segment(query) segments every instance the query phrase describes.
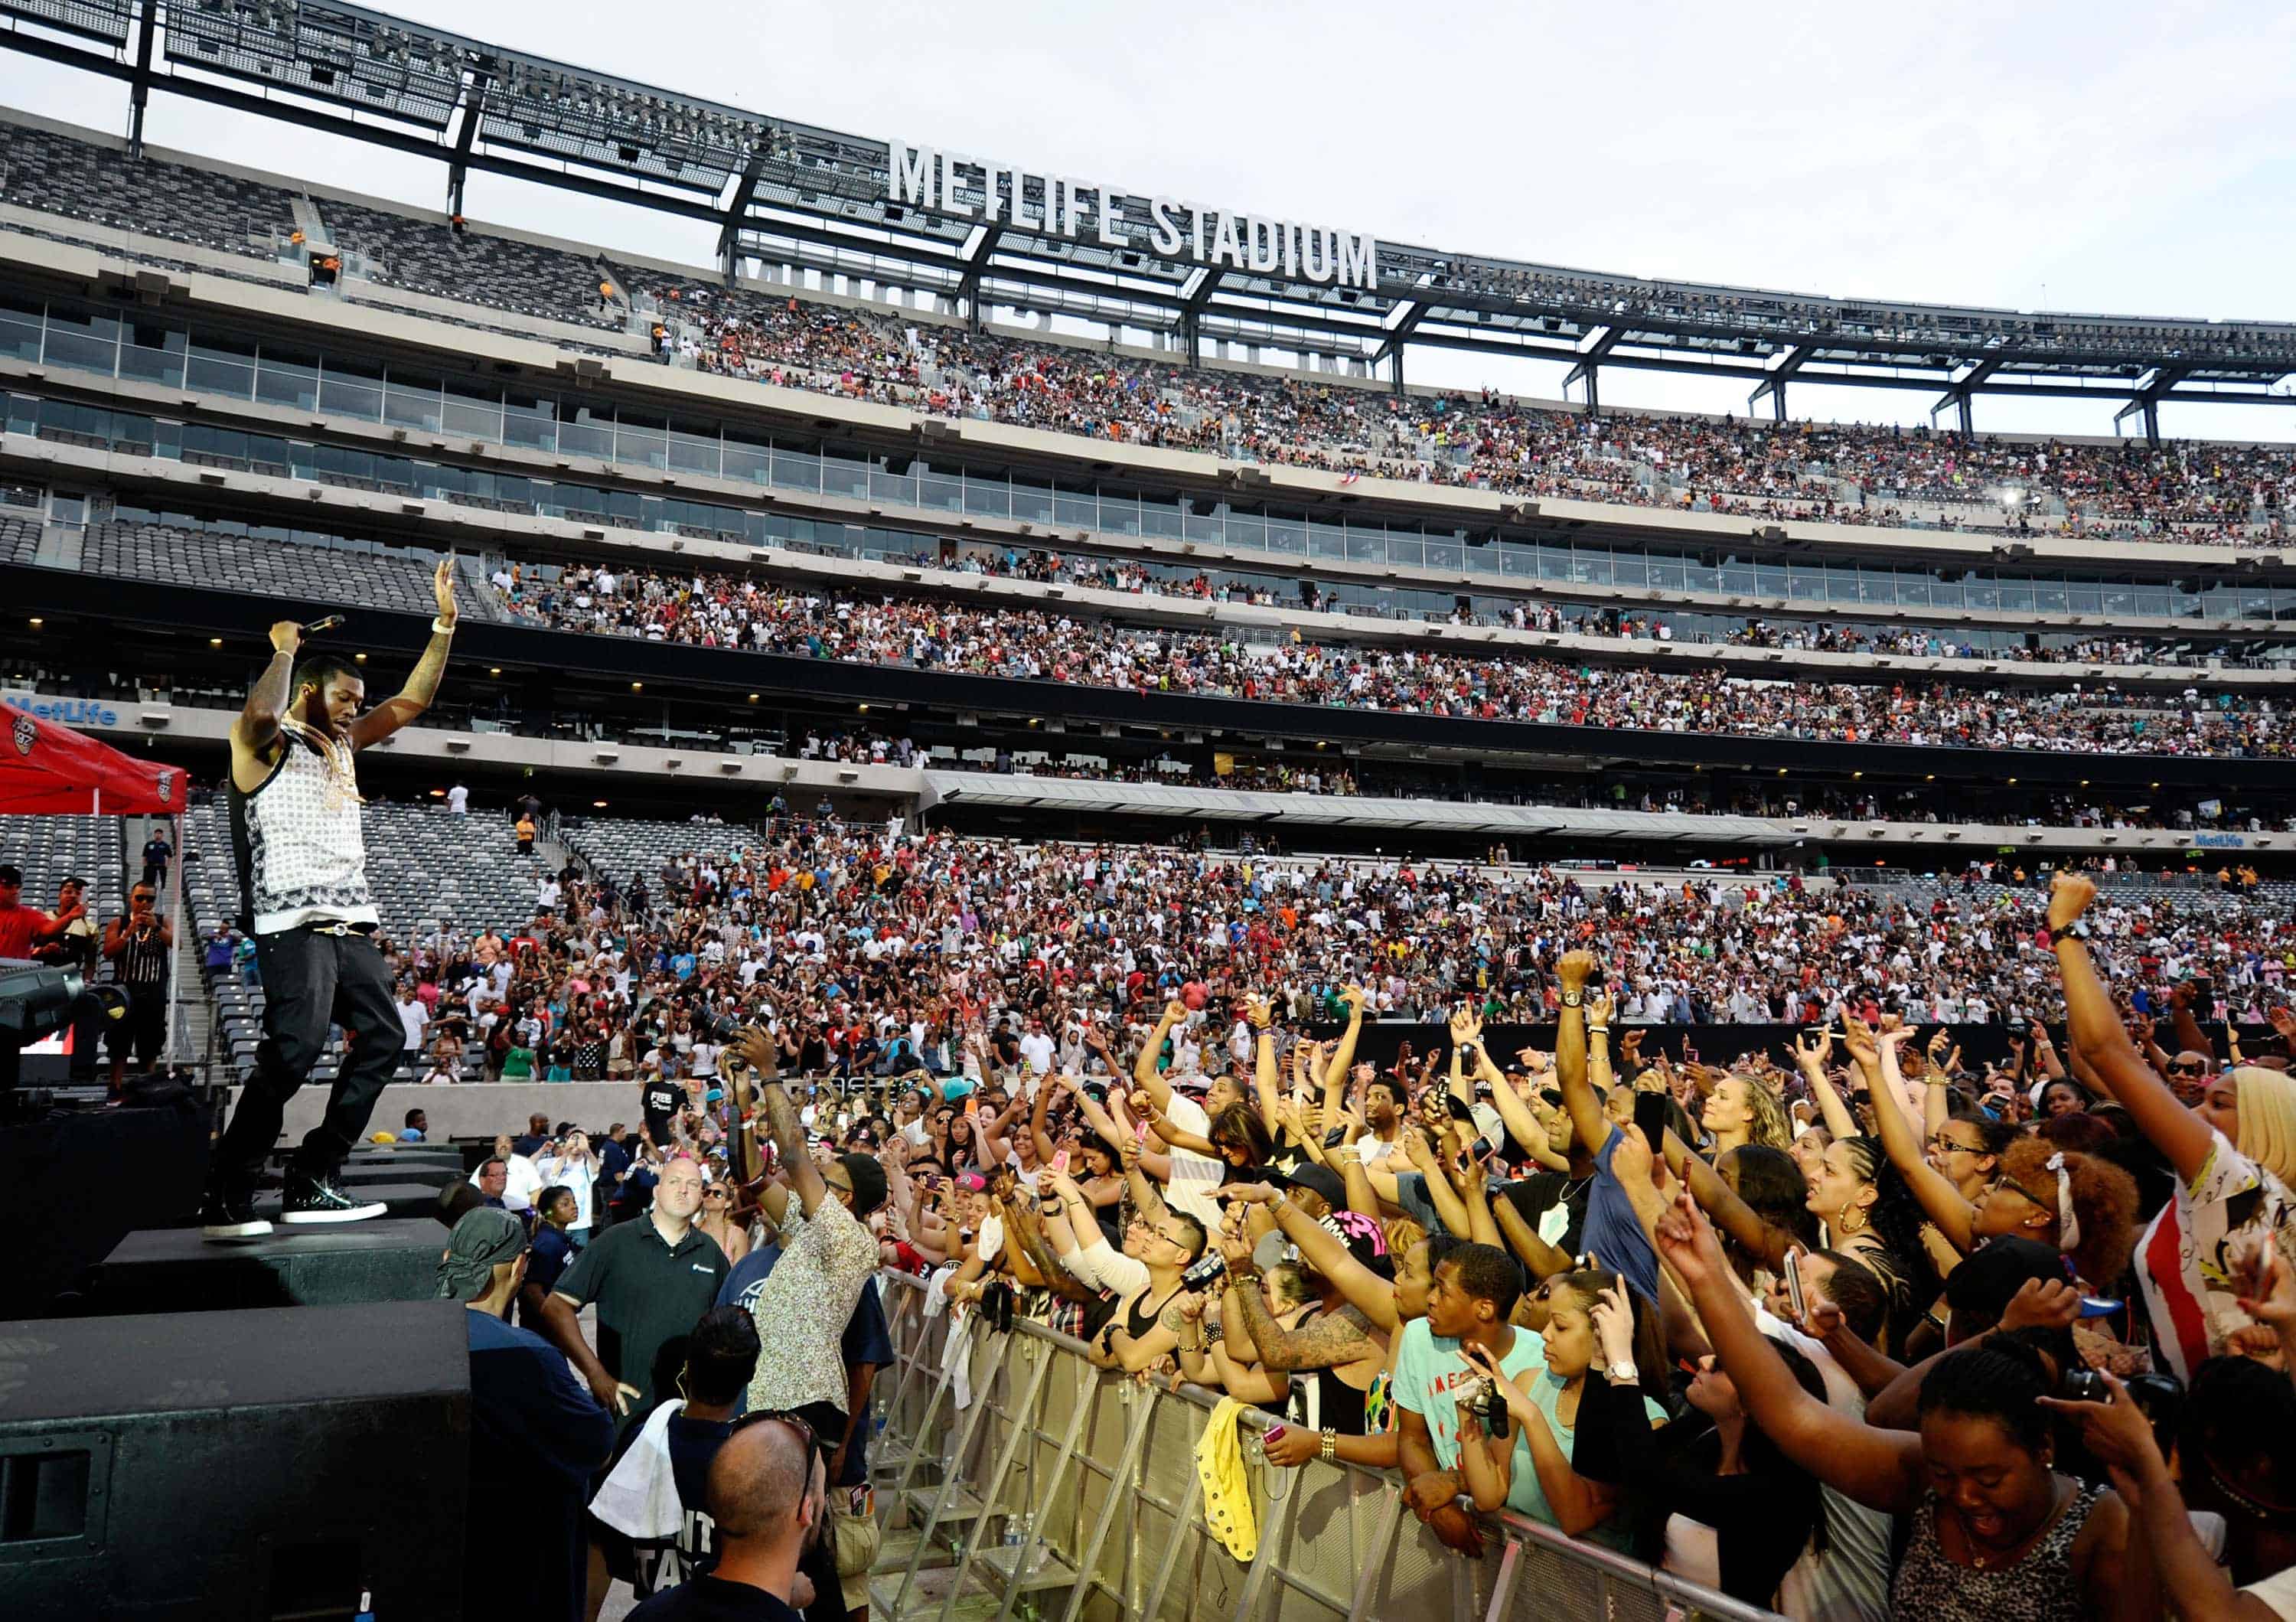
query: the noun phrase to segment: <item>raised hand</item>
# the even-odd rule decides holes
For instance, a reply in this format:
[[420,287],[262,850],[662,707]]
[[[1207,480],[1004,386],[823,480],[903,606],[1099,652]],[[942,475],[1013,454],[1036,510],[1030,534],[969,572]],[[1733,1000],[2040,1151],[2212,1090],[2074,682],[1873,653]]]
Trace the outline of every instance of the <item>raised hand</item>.
[[2005,1331],[2026,1328],[2069,1328],[2079,1316],[2080,1295],[2077,1289],[2063,1281],[2027,1279],[2003,1311],[2000,1324]]
[[1589,1314],[1599,1340],[1606,1364],[1634,1364],[1634,1322],[1632,1307],[1622,1278],[1603,1290]]
[[1655,1234],[1656,1249],[1684,1282],[1694,1288],[1723,1281],[1729,1273],[1710,1221],[1685,1188],[1678,1194],[1673,1207],[1660,1216]]
[[434,574],[434,591],[439,625],[451,631],[456,625],[459,611],[455,596],[454,561],[451,558],[443,558],[438,562]]
[[2081,873],[2061,871],[2053,878],[2046,921],[2046,926],[2053,935],[2067,930],[2082,917],[2095,900],[2096,890],[2094,881]]
[[1564,990],[1580,990],[1592,976],[1596,966],[1594,955],[1583,949],[1574,949],[1563,954],[1556,965],[1556,975]]

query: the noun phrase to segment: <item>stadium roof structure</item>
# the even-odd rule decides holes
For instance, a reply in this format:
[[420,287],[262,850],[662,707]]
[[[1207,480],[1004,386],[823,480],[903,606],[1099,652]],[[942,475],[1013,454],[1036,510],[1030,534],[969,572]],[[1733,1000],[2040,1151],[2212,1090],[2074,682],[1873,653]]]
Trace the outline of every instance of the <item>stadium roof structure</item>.
[[1006,171],[1016,201],[1001,219],[980,205],[996,181],[943,171],[931,207],[901,201],[893,143],[829,131],[583,69],[330,0],[0,0],[0,45],[127,82],[135,146],[153,88],[439,160],[447,166],[450,205],[458,212],[470,170],[510,176],[714,222],[727,275],[750,258],[933,294],[973,318],[1000,307],[1164,335],[1195,358],[1206,341],[1262,345],[1390,365],[1399,387],[1406,348],[1419,344],[1563,363],[1595,407],[1601,370],[1615,365],[1740,380],[1782,420],[1789,385],[1833,384],[1939,391],[1931,416],[1951,409],[1965,431],[1976,394],[2113,399],[2154,438],[2163,401],[2296,405],[2276,387],[2296,373],[2296,324],[2046,313],[1831,297],[1605,274],[1378,241],[1369,286],[1308,277],[1305,256],[1265,272],[1203,255],[1198,236],[1162,252],[1151,228],[1154,200],[1103,189],[1099,228],[1055,232],[1016,223],[1021,196],[1044,221],[1045,180]]

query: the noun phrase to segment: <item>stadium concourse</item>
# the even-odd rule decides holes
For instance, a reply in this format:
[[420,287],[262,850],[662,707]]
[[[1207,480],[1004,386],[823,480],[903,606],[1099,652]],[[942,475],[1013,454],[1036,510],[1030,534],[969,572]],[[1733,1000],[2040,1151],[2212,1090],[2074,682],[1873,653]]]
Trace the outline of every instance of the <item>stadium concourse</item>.
[[[170,1260],[189,1318],[245,1304],[265,1356],[323,1343],[315,1279],[423,1297],[366,1349],[404,1374],[447,1315],[448,1437],[406,1473],[367,1411],[256,1467],[193,1461],[327,1520],[324,1555],[273,1560],[263,1614],[490,1614],[672,1618],[741,1603],[760,1540],[799,1569],[773,1593],[811,1616],[1724,1617],[2291,1616],[2296,978],[2296,564],[2284,551],[2296,453],[2161,435],[2162,409],[2268,401],[2296,365],[2290,328],[1883,304],[1640,281],[1352,237],[1348,276],[1287,222],[1158,235],[1171,205],[648,90],[354,7],[14,6],[1,45],[131,82],[127,139],[0,110],[0,700],[190,769],[176,938],[189,1077],[237,1094],[199,1228],[131,1238]],[[144,143],[151,87],[266,119],[432,152],[452,188],[438,212]],[[717,266],[489,225],[464,213],[466,184],[578,184],[711,225]],[[86,876],[98,928],[127,905],[143,830],[0,821],[4,938],[43,946],[57,884]],[[43,1581],[23,1615],[131,1609],[124,1561],[11,1563],[68,1492],[0,1406],[0,1583]],[[1570,401],[1407,384],[1405,366],[1439,347],[1567,364]],[[1751,385],[1746,417],[1605,406],[1603,377],[1692,364]],[[1943,428],[1853,427],[1791,415],[1831,383],[1933,386]],[[1976,415],[2006,390],[2124,406],[2115,438],[1979,433]],[[364,867],[294,887],[280,844],[356,818]],[[276,1544],[188,1491],[183,1538],[218,1562]],[[254,1380],[185,1370],[176,1397],[266,1424]],[[278,1103],[281,1189],[224,1186]],[[143,1313],[113,1337],[166,1356],[182,1319]],[[313,1054],[308,1086],[281,1101],[282,1030]],[[354,1436],[375,1475],[326,1473],[325,1436]],[[259,945],[234,845],[277,907]],[[277,733],[286,809],[246,756]],[[354,1092],[362,1156],[324,1164]]]

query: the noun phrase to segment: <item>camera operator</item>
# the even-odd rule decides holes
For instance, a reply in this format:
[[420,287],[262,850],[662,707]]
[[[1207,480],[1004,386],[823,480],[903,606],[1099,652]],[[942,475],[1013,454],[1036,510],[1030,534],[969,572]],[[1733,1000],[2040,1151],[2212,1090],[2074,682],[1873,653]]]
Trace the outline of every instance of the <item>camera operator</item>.
[[138,883],[130,893],[128,916],[114,919],[105,927],[101,948],[102,957],[113,965],[113,978],[128,997],[125,1013],[107,1028],[106,1044],[111,1061],[111,1088],[116,1094],[123,1085],[128,1052],[133,1049],[139,1071],[149,1072],[158,1061],[165,1041],[168,1009],[168,961],[174,944],[171,926],[155,911],[156,891],[149,883]]

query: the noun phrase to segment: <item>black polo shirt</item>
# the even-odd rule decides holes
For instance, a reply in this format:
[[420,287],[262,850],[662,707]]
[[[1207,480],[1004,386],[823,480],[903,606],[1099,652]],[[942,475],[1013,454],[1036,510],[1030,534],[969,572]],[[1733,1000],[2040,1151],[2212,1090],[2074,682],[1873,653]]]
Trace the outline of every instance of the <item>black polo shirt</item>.
[[597,1351],[601,1363],[619,1380],[641,1389],[627,1418],[644,1417],[660,1398],[652,1379],[659,1355],[666,1343],[684,1338],[711,1307],[730,1267],[716,1240],[693,1227],[675,1247],[665,1241],[650,1212],[597,1234],[559,1277],[552,1290],[581,1305],[597,1304]]

